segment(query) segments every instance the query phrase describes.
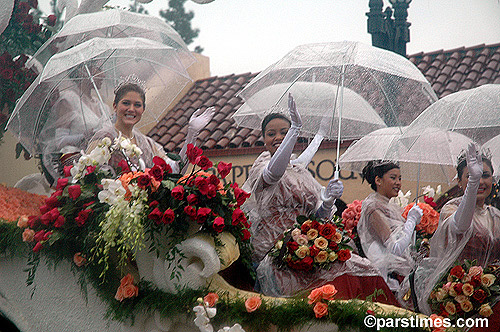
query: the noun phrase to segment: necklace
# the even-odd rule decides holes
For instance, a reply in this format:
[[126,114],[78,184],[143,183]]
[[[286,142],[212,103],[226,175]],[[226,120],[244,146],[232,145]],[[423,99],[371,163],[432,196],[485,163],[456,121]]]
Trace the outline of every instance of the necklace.
[[129,137],[121,132],[122,131],[118,130],[119,134],[124,137],[130,140],[132,140],[136,137],[135,136],[133,133],[131,137]]

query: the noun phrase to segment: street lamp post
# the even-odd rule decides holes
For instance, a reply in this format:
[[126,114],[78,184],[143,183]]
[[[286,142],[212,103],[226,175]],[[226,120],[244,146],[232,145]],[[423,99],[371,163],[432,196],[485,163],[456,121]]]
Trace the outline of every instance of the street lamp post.
[[413,0],[390,0],[393,8],[387,7],[383,12],[383,0],[370,0],[369,5],[370,11],[366,14],[368,17],[368,31],[372,36],[372,45],[378,47],[392,51],[404,56],[406,56],[406,45],[410,40],[409,27],[411,24],[407,22],[409,4]]

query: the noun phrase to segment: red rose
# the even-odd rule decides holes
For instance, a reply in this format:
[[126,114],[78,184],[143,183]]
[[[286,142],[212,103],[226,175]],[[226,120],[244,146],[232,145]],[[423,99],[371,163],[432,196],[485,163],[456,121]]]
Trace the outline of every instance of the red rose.
[[92,173],[96,170],[96,166],[88,166],[86,167],[87,173],[87,174],[91,174]]
[[318,230],[319,230],[321,225],[320,224],[318,221],[314,220],[311,223],[311,228]]
[[477,300],[479,303],[483,303],[487,296],[486,292],[482,289],[478,289],[474,292],[473,297],[473,298]]
[[65,178],[66,177],[70,177],[71,175],[71,170],[73,167],[73,165],[67,165],[69,166],[64,166],[63,170]]
[[310,247],[309,248],[310,256],[314,257],[318,255],[317,254],[321,251],[314,245]]
[[199,148],[195,146],[192,144],[188,144],[186,154],[190,163],[192,164],[196,164],[196,159],[197,157],[202,155],[203,151]]
[[481,277],[478,275],[474,275],[469,282],[474,288],[476,288],[480,286],[481,284]]
[[58,198],[58,196],[54,195],[54,192],[49,198],[45,199],[45,203],[48,208],[51,208],[56,207],[61,205],[61,203]]
[[249,240],[251,236],[251,233],[247,230],[249,229],[243,229],[242,232],[242,240],[245,241]]
[[148,174],[154,178],[155,180],[159,181],[163,180],[163,170],[160,166],[156,165],[148,171]]
[[209,198],[213,198],[215,197],[217,193],[217,190],[216,186],[210,183],[208,186],[208,190],[206,194],[207,197]]
[[232,225],[235,226],[239,224],[242,224],[247,221],[246,217],[244,213],[240,208],[237,208],[233,211],[232,216]]
[[34,241],[39,242],[43,240],[45,233],[45,231],[43,230],[39,230],[41,231],[37,231],[34,236]]
[[119,169],[120,167],[121,173],[127,173],[131,172],[129,165],[123,158],[118,164]]
[[30,216],[28,219],[28,225],[30,228],[34,228],[38,227],[40,221],[40,217],[38,216]]
[[235,187],[234,190],[235,200],[236,198],[237,203],[239,206],[243,205],[248,197],[250,197],[251,194],[246,192],[238,187]]
[[171,209],[167,209],[163,214],[162,219],[162,223],[166,224],[170,224],[174,221],[175,217],[175,214],[173,210]]
[[220,183],[220,181],[218,177],[213,174],[211,174],[209,178],[208,177],[209,183],[210,183],[214,185],[214,186],[218,186]]
[[155,200],[156,201],[152,201],[149,205],[149,207],[154,209],[156,207],[159,205],[159,202]]
[[164,172],[167,168],[167,164],[168,165],[164,159],[158,156],[154,156],[156,157],[153,157],[153,161],[154,165],[160,167]]
[[91,213],[94,212],[90,209],[86,209],[79,212],[77,217],[75,218],[75,222],[76,220],[78,226],[83,226]]
[[303,223],[301,226],[301,229],[302,233],[307,234],[307,232],[311,229],[310,224]]
[[43,205],[39,207],[39,210],[42,215],[49,211],[52,208],[46,205]]
[[224,219],[222,217],[216,217],[213,223],[213,227],[216,232],[221,233],[225,226],[224,221]]
[[197,187],[201,194],[206,196],[208,194],[209,188],[208,189],[209,184],[208,180],[206,178],[199,176],[195,178],[195,186]]
[[312,257],[308,256],[305,257],[305,258],[300,261],[299,265],[301,270],[303,270],[308,271],[312,269],[314,260],[313,259]]
[[178,200],[182,200],[184,197],[184,187],[180,185],[174,187],[171,192],[171,196],[175,199]]
[[436,208],[437,206],[438,205],[434,202],[434,198],[433,197],[425,196],[424,194],[423,198],[425,203],[429,204],[432,208]]
[[52,231],[50,231],[46,232],[43,236],[42,242],[43,241],[47,241],[49,238],[53,233]]
[[212,167],[213,165],[213,164],[206,156],[202,155],[200,156],[198,156],[195,160],[195,164],[205,171]]
[[63,226],[65,224],[66,220],[64,216],[63,215],[59,215],[55,222],[54,223],[54,227],[58,228]]
[[43,225],[49,225],[52,220],[52,217],[50,211],[49,211],[45,213],[40,217],[40,220]]
[[337,252],[339,261],[344,262],[351,258],[351,254],[350,250],[346,249],[342,249],[338,253]]
[[454,267],[453,267],[450,272],[450,275],[453,276],[458,277],[456,278],[460,279],[464,276],[465,272],[462,266],[458,265]]
[[196,218],[198,223],[201,224],[205,222],[208,216],[211,212],[212,211],[210,208],[202,207],[203,208],[199,208],[197,212],[197,216]]
[[453,287],[453,288],[457,295],[461,295],[463,293],[462,290],[463,284],[461,283],[456,283]]
[[299,247],[298,243],[295,241],[289,241],[287,244],[288,250],[292,252],[295,252]]
[[324,224],[320,229],[319,234],[326,239],[330,240],[331,239],[333,234],[336,232],[336,228],[334,225],[330,224]]
[[160,224],[160,223],[162,219],[163,214],[156,206],[151,213],[148,216],[149,219],[154,221],[156,224]]
[[50,214],[50,221],[53,222],[59,217],[60,213],[58,209],[59,208],[55,208],[51,209],[48,213]]
[[190,205],[196,205],[198,202],[198,196],[194,194],[191,194],[187,196],[187,200]]
[[43,246],[41,242],[37,242],[33,249],[33,253],[34,251],[35,253],[40,251],[41,250]]
[[60,190],[64,189],[67,185],[69,181],[67,178],[59,178],[57,181],[56,190]]
[[196,220],[197,213],[196,208],[190,205],[189,205],[184,208],[184,212],[193,220]]
[[53,26],[51,27],[55,26],[57,19],[58,18],[54,15],[52,14],[47,17],[47,25],[49,26]]
[[81,192],[81,186],[79,185],[73,185],[68,187],[68,193],[70,198],[74,200],[76,200],[79,196],[80,198]]
[[232,163],[227,163],[220,161],[217,165],[217,169],[221,178],[224,179],[230,172],[232,168]]
[[137,178],[137,182],[138,186],[142,189],[146,189],[146,187],[147,187],[151,184],[151,180],[150,176],[146,175],[142,175]]

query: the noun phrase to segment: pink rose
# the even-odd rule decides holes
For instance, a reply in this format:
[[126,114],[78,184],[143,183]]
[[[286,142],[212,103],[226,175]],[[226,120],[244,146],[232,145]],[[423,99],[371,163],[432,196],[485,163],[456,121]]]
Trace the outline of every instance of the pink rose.
[[321,287],[320,287],[312,290],[308,297],[309,301],[308,300],[308,304],[312,304],[315,303],[319,301],[323,298],[323,291]]
[[26,215],[22,215],[18,220],[17,225],[20,228],[24,228],[28,227],[28,220],[29,220],[27,216]]
[[259,308],[261,306],[262,302],[261,298],[256,296],[255,296],[248,298],[245,302],[245,307],[248,313],[253,312]]
[[313,309],[316,318],[321,318],[327,315],[328,315],[328,305],[325,303],[321,302],[317,302],[314,307]]
[[24,242],[32,242],[34,240],[35,232],[35,231],[29,228],[26,228],[23,232],[22,237]]
[[338,291],[339,290],[336,290],[335,286],[331,284],[327,284],[322,287],[321,288],[322,294],[322,298],[326,300],[332,300],[334,296]]
[[216,293],[210,292],[212,293],[208,293],[204,298],[204,304],[205,302],[207,306],[212,307],[216,304],[219,299],[219,297],[217,293]]

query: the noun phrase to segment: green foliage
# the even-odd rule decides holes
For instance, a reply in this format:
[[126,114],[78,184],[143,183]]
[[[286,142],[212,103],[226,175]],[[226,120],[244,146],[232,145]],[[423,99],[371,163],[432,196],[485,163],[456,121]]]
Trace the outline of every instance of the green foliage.
[[[165,10],[160,10],[159,15],[177,31],[186,44],[186,45],[190,45],[199,34],[199,28],[192,28],[191,21],[194,16],[194,11],[185,11],[184,5],[187,0],[168,0],[169,8]],[[197,53],[201,53],[204,49],[198,46],[194,49]]]

